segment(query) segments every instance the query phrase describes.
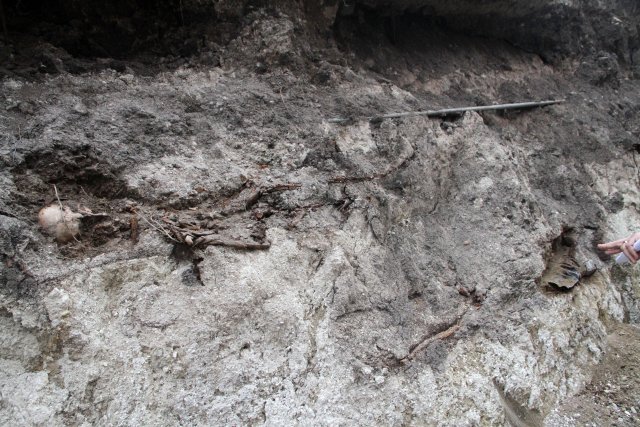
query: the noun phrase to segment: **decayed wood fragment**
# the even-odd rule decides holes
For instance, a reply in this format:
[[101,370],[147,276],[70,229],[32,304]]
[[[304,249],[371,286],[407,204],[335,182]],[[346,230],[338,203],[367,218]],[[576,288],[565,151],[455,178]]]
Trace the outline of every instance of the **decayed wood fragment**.
[[400,360],[402,363],[406,363],[414,359],[417,354],[421,352],[429,346],[432,342],[448,338],[460,329],[460,324],[456,323],[447,329],[429,337],[428,337],[415,346],[406,357]]
[[174,223],[167,219],[162,219],[167,225],[173,241],[174,240],[194,248],[203,248],[207,246],[223,246],[248,250],[262,250],[270,248],[270,242],[267,241],[263,242],[250,241],[226,238],[219,235],[215,231],[209,230],[187,230],[174,225]]

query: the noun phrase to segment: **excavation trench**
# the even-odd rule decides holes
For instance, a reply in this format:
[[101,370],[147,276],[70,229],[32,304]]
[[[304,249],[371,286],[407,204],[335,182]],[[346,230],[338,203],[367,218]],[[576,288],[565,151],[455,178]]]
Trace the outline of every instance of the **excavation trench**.
[[[573,399],[579,399],[590,420],[635,425],[640,405],[635,365],[621,372],[610,351],[629,357],[620,346],[621,333],[633,335],[640,315],[636,274],[599,258],[594,243],[628,233],[638,219],[637,167],[632,159],[640,132],[640,99],[634,67],[637,7],[621,0],[613,8],[548,1],[514,10],[498,2],[397,1],[392,8],[374,0],[354,2],[232,1],[45,2],[2,0],[9,39],[1,45],[0,184],[0,345],[1,424],[196,424],[503,425],[507,422],[554,425],[571,422]],[[388,113],[562,98],[567,102],[527,111],[480,111],[442,118],[402,116],[373,121],[360,119]],[[84,215],[77,239],[59,243],[36,224],[40,208],[53,203]],[[545,290],[546,275],[567,256],[581,266],[591,260],[599,271],[558,292]],[[331,117],[350,117],[350,122],[332,123]],[[593,37],[602,28],[611,38]]]

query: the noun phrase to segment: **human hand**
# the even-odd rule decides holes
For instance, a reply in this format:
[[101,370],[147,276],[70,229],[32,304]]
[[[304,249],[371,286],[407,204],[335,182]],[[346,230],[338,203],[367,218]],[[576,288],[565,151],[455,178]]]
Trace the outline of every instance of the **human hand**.
[[634,245],[640,238],[640,232],[634,233],[625,238],[606,243],[598,244],[597,247],[608,255],[614,255],[620,253],[624,253],[627,258],[632,264],[636,264],[640,258],[640,254],[633,249]]

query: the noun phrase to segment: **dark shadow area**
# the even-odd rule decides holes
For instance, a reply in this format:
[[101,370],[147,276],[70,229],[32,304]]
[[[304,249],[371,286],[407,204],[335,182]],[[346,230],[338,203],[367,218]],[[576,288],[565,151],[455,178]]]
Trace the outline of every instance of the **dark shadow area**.
[[237,36],[239,25],[238,18],[220,15],[215,8],[216,3],[184,0],[81,1],[77,0],[2,0],[0,39],[0,75],[32,79],[45,74],[98,72],[105,69],[153,76],[160,69],[174,68],[187,64],[190,60],[208,66],[220,66],[220,48]]
[[[174,44],[176,36],[184,35],[184,28],[217,19],[212,3],[205,3],[199,8],[184,8],[181,0],[139,0],[91,1],[57,0],[46,1],[36,0],[3,0],[5,18],[9,40],[13,41],[25,35],[37,37],[65,50],[74,57],[105,57],[121,59],[146,50],[156,50],[160,53],[167,53]],[[189,46],[183,44],[182,53],[189,54]],[[191,50],[195,50],[195,44]]]
[[[539,69],[544,63],[539,56],[502,39],[478,34],[452,26],[450,20],[442,16],[425,14],[424,10],[395,13],[388,9],[374,9],[358,4],[350,10],[340,9],[334,28],[334,36],[340,49],[344,52],[355,55],[354,68],[363,63],[367,70],[379,75],[382,82],[386,81],[408,90],[426,100],[425,105],[418,108],[435,109],[456,106],[478,106],[491,104],[496,95],[505,103],[518,102],[532,99],[530,92],[536,92],[535,99],[555,99],[557,95],[552,82],[542,79],[526,82],[509,80],[497,81],[496,94],[465,89],[468,85],[484,86],[483,80],[502,73],[516,73],[523,72],[524,63],[529,67],[534,62]],[[443,103],[443,94],[451,100]]]
[[615,16],[598,2],[586,2],[580,7],[561,1],[519,2],[484,1],[478,2],[463,0],[444,2],[433,0],[419,0],[400,2],[386,2],[373,0],[361,1],[353,0],[348,7],[344,5],[340,10],[338,21],[355,17],[361,22],[373,13],[379,15],[385,35],[395,44],[409,28],[419,22],[426,26],[436,25],[455,33],[477,38],[500,40],[526,52],[535,53],[547,63],[558,63],[569,57],[592,56],[603,52],[614,52],[619,62],[625,66],[632,66],[637,60],[637,53],[640,46],[640,35],[636,24],[640,11],[637,1],[617,0]]

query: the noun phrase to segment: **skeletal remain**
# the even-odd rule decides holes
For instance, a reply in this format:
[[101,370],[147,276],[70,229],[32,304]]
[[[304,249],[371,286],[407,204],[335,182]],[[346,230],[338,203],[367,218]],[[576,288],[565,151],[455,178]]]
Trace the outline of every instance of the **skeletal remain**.
[[84,215],[72,211],[69,207],[62,208],[57,204],[53,204],[40,210],[38,217],[41,228],[48,234],[55,237],[59,243],[65,243],[71,241],[79,235],[80,229],[80,220]]

